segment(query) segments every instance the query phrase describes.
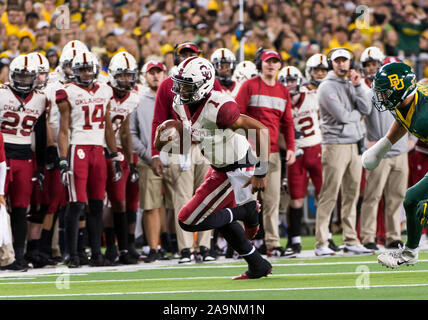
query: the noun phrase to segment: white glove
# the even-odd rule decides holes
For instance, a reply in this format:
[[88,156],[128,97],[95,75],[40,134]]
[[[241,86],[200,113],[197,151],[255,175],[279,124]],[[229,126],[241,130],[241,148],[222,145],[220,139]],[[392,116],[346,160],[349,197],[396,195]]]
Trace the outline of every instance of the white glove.
[[362,164],[365,169],[371,170],[375,169],[383,158],[390,150],[392,146],[392,145],[388,138],[384,137],[383,137],[374,145],[363,153],[362,158]]

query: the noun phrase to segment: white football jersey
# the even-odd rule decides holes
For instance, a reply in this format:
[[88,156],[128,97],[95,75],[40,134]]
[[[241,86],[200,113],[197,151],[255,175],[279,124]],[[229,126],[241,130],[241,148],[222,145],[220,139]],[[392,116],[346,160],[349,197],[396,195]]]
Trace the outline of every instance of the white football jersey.
[[60,123],[60,115],[57,103],[56,102],[56,92],[64,87],[64,83],[58,80],[53,82],[48,82],[47,86],[43,90],[47,98],[50,103],[50,107],[48,117],[48,124],[50,128],[53,140],[57,143],[58,136]]
[[237,133],[229,129],[223,129],[219,128],[217,121],[218,114],[223,105],[229,102],[237,103],[232,98],[221,92],[213,90],[201,110],[200,114],[195,113],[192,120],[186,112],[183,105],[178,103],[174,99],[174,108],[183,122],[183,126],[191,125],[192,140],[199,143],[199,147],[202,153],[208,160],[212,164],[217,167],[224,167],[235,163],[245,157],[250,146],[246,136]]
[[117,147],[122,147],[119,130],[123,121],[127,118],[130,113],[138,107],[139,101],[139,97],[135,91],[131,91],[127,93],[123,99],[118,99],[120,98],[113,97],[110,103],[110,115],[114,132],[115,132],[116,142]]
[[234,81],[234,85],[231,86],[231,88],[228,88],[224,86],[221,86],[222,90],[222,92],[228,94],[230,97],[235,98],[237,95],[240,87],[242,83],[235,80]]
[[26,99],[23,101],[16,95],[8,85],[4,84],[0,86],[0,128],[4,138],[4,143],[19,144],[32,144],[32,134],[34,126],[39,118],[48,106],[48,102],[44,93],[39,90],[35,90],[29,93]]
[[301,90],[303,97],[303,101],[299,107],[293,106],[292,109],[292,115],[294,120],[295,130],[303,135],[301,138],[295,140],[295,145],[300,148],[309,147],[321,143],[322,137],[320,128],[319,113],[319,107],[318,102],[317,95],[315,90],[308,90],[305,86]]
[[87,88],[81,87],[74,83],[65,84],[63,88],[57,91],[57,99],[67,99],[71,106],[70,123],[70,144],[77,145],[97,145],[106,146],[105,139],[105,115],[107,107],[113,96],[112,88],[106,84],[95,82],[92,90],[88,90]]

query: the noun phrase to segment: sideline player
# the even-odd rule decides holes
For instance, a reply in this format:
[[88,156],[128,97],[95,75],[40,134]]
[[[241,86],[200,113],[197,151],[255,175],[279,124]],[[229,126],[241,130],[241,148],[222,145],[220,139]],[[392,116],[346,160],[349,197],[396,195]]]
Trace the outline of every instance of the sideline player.
[[[95,56],[89,52],[81,52],[73,59],[72,68],[74,78],[72,83],[65,85],[63,89],[57,91],[56,100],[60,113],[60,128],[58,138],[60,157],[59,165],[61,173],[61,180],[63,184],[68,186],[69,202],[69,210],[66,221],[66,231],[70,254],[69,267],[79,267],[80,265],[77,249],[79,217],[84,210],[86,201],[88,200],[89,210],[87,217],[87,225],[91,250],[90,266],[103,266],[104,262],[101,249],[103,201],[105,196],[107,177],[107,168],[103,146],[107,145],[113,162],[121,161],[118,154],[110,116],[110,101],[113,95],[112,88],[105,84],[95,82],[99,69],[99,63]],[[113,164],[116,182],[121,178],[120,165]]]
[[[110,103],[110,115],[116,139],[116,143],[119,153],[125,156],[120,163],[122,174],[122,178],[117,181],[114,180],[113,167],[114,164],[111,158],[107,158],[108,175],[107,182],[107,192],[111,205],[114,230],[118,240],[119,254],[119,262],[123,264],[137,264],[137,259],[128,254],[128,228],[126,208],[127,204],[128,182],[137,184],[139,176],[136,166],[137,159],[135,159],[132,149],[132,141],[129,123],[129,116],[134,109],[138,106],[139,100],[137,93],[133,91],[137,79],[138,69],[135,59],[130,53],[124,51],[118,53],[111,59],[108,70],[109,81],[108,84],[113,90],[113,98]],[[113,256],[108,258],[107,251],[111,251],[107,240],[106,260],[114,261],[117,254],[110,252]]]
[[322,183],[321,144],[322,139],[319,122],[319,109],[316,90],[310,90],[303,86],[304,79],[302,73],[295,67],[289,66],[282,69],[278,76],[278,81],[288,88],[290,93],[293,117],[295,129],[298,134],[299,138],[295,139],[296,153],[299,148],[303,152],[302,156],[296,158],[296,162],[287,167],[288,188],[290,196],[289,219],[289,233],[288,241],[285,252],[285,256],[293,256],[301,253],[301,222],[303,214],[303,205],[307,190],[309,179],[310,178],[314,184],[316,197],[318,197]]

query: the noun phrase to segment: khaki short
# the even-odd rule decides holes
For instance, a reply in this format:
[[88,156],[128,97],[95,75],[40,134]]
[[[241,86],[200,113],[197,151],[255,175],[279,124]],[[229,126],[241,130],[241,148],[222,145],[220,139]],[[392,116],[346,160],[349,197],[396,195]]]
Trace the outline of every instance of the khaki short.
[[164,168],[163,177],[157,177],[150,166],[140,161],[139,161],[137,165],[140,177],[139,181],[140,197],[140,208],[144,210],[151,210],[163,207],[170,209],[173,209],[172,195],[173,189],[171,182],[171,169],[167,167]]

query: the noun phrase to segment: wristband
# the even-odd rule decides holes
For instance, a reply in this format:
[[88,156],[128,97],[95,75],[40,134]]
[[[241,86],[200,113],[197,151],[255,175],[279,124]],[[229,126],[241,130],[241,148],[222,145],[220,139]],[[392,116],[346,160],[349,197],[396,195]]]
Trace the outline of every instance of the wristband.
[[68,166],[68,162],[66,158],[62,157],[59,159],[59,166],[60,168],[64,168],[64,167]]
[[262,178],[266,176],[268,170],[268,166],[269,162],[267,161],[259,161],[255,166],[254,176],[260,178]]

